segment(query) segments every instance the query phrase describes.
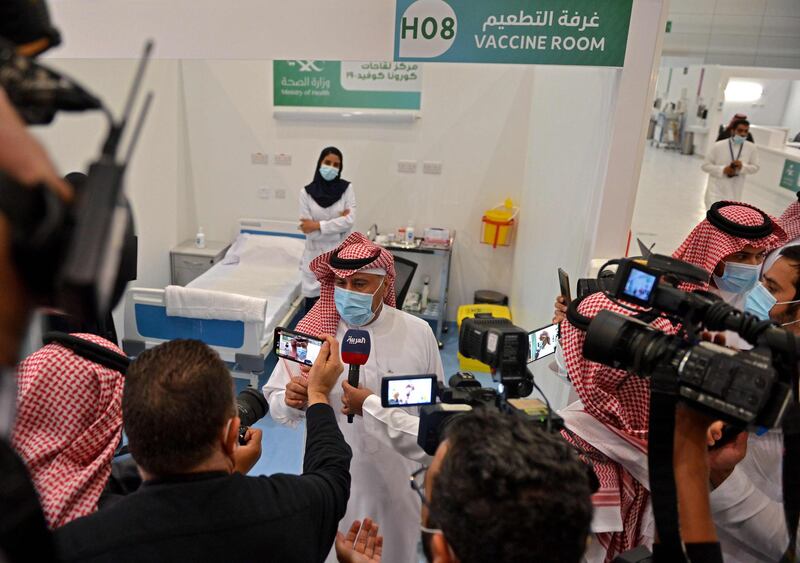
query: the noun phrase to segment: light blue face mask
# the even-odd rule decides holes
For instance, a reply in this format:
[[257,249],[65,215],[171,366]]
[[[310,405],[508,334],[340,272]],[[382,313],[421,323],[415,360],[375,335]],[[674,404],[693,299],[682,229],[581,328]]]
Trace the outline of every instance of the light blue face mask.
[[777,300],[762,283],[758,283],[748,294],[745,301],[744,310],[745,312],[753,314],[761,320],[769,320],[769,314],[772,308],[777,304]]
[[742,136],[734,135],[732,138],[733,143],[737,145],[741,145],[742,144],[747,140],[747,136]]
[[380,285],[373,294],[369,294],[357,292],[338,287],[334,287],[334,299],[336,308],[340,316],[348,326],[362,327],[368,324],[375,318],[375,314],[372,309],[374,295],[380,290]]
[[751,265],[732,262],[725,262],[725,267],[723,276],[713,276],[716,285],[720,290],[732,293],[743,293],[753,288],[758,281],[761,265]]
[[331,166],[322,164],[319,170],[320,174],[325,181],[330,181],[334,179],[338,176],[339,172],[338,168]]
[[[744,311],[752,314],[756,316],[761,320],[770,320],[770,312],[773,307],[777,305],[791,304],[799,302],[800,300],[796,300],[783,302],[778,302],[777,300],[762,283],[758,283],[748,294],[745,302]],[[800,322],[800,319],[781,324],[782,327]]]

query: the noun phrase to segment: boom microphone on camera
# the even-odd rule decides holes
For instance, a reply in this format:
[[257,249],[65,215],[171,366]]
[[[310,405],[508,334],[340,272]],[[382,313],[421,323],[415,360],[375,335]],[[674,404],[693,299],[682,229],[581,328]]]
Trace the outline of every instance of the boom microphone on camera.
[[[342,362],[349,364],[348,384],[356,388],[359,386],[360,366],[366,364],[369,358],[371,347],[371,341],[369,332],[362,330],[350,329],[345,333],[341,348]],[[353,414],[348,414],[348,423],[352,423],[354,418]]]

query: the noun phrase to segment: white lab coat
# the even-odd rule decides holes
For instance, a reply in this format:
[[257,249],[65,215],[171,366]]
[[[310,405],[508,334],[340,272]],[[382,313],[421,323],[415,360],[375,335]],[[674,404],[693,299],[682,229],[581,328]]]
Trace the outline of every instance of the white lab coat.
[[[746,175],[758,172],[760,168],[757,148],[752,142],[746,141],[741,146],[734,145],[730,138],[715,143],[708,153],[701,169],[709,174],[705,197],[705,204],[708,209],[713,203],[721,200],[742,201]],[[724,174],[723,170],[734,160],[740,160],[743,165],[736,176],[730,178]]]
[[[779,433],[771,432],[761,437],[751,435],[746,458],[721,485],[710,494],[711,508],[726,563],[764,563],[778,561],[788,542],[782,503],[776,496],[780,494],[782,442]],[[647,455],[624,440],[584,411],[582,403],[578,401],[559,411],[567,428],[628,470],[636,480],[649,489]],[[622,522],[618,508],[602,507],[595,510],[592,526],[592,532],[613,532],[622,530]],[[648,508],[641,525],[643,544],[649,547],[653,544],[655,529],[651,507],[648,500]],[[594,541],[589,544],[583,559],[584,563],[603,563],[606,552],[598,542]]]
[[[320,292],[320,286],[315,276],[309,269],[309,265],[314,258],[339,246],[351,232],[355,221],[356,203],[353,185],[350,184],[339,200],[329,207],[324,208],[317,204],[304,188],[300,191],[299,202],[299,219],[311,219],[320,222],[320,230],[306,234],[305,248],[301,261],[300,268],[302,276],[302,296],[307,297],[318,297]],[[346,216],[341,216],[345,209],[349,209],[350,213]]]
[[[389,563],[416,563],[420,518],[420,498],[409,488],[409,476],[424,463],[429,463],[431,458],[417,445],[418,411],[415,407],[382,408],[380,399],[381,377],[388,375],[436,374],[440,381],[445,380],[436,338],[426,321],[385,305],[378,318],[364,329],[371,334],[371,351],[367,364],[361,368],[360,384],[375,392],[363,404],[364,417],[355,416],[353,424],[348,424],[346,415],[341,413],[342,383],[348,376],[347,365],[330,397],[330,402],[336,411],[340,429],[353,451],[351,466],[352,486],[346,515],[340,523],[340,530],[345,533],[352,521],[369,517],[379,523],[384,539],[383,560]],[[305,412],[285,405],[285,387],[291,375],[300,375],[299,365],[282,359],[276,367],[263,390],[269,403],[272,419],[292,427],[305,417]],[[347,328],[346,323],[340,322],[336,337],[341,342]]]

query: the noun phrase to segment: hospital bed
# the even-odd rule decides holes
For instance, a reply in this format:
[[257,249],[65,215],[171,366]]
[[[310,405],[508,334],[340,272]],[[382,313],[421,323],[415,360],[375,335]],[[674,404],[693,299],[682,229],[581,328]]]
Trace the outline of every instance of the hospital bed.
[[264,361],[272,346],[274,327],[288,325],[302,305],[299,265],[303,250],[305,236],[297,231],[297,222],[256,219],[240,219],[238,234],[223,260],[183,288],[172,286],[165,289],[131,288],[126,292],[123,349],[130,356],[135,356],[147,349],[167,341],[184,338],[201,340],[217,351],[222,359],[231,365],[232,376],[249,380],[251,386],[258,387],[258,375],[264,371]]

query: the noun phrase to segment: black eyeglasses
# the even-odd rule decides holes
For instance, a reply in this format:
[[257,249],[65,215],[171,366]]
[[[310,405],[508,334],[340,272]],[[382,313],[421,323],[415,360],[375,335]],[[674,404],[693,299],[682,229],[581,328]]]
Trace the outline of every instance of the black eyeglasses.
[[410,475],[410,483],[411,489],[415,491],[420,498],[422,503],[430,509],[429,503],[425,497],[425,479],[428,468],[427,466],[423,466]]
[[[436,525],[431,523],[431,519],[430,512],[431,508],[429,503],[425,497],[424,488],[425,480],[428,467],[423,465],[410,476],[410,486],[418,495],[421,501],[427,508],[429,512],[428,519],[430,525]],[[430,534],[443,534],[442,530],[438,528],[433,528],[420,524],[420,530],[425,533]]]

